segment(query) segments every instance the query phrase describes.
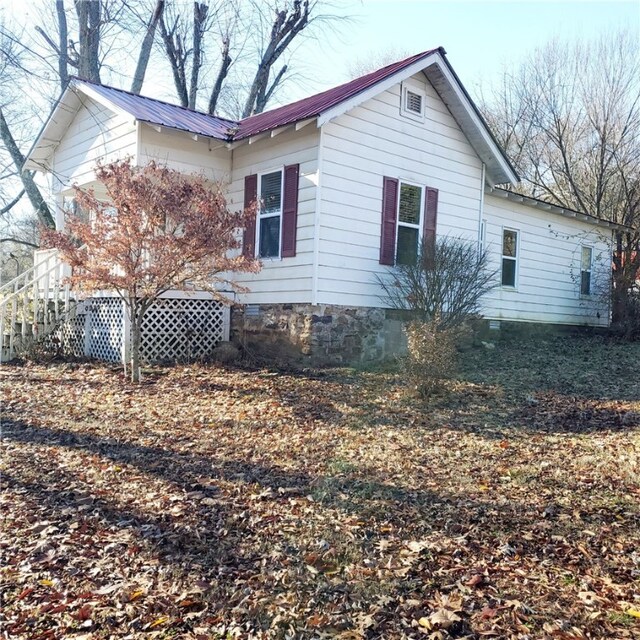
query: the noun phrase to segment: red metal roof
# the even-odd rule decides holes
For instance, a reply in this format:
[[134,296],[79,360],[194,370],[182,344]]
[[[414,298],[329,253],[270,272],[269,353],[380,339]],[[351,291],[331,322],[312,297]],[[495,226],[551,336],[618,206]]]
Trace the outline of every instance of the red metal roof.
[[284,106],[240,120],[237,132],[233,136],[234,141],[241,139],[316,116],[346,100],[360,93],[418,61],[437,51],[443,51],[441,47],[420,53],[328,90]]
[[231,142],[314,117],[373,86],[418,61],[438,51],[444,52],[441,47],[420,53],[328,90],[278,108],[237,121],[222,118],[158,100],[134,94],[127,91],[75,78],[74,82],[80,85],[85,85],[116,106],[134,116],[137,120]]
[[193,110],[158,100],[134,94],[127,91],[79,79],[75,79],[76,84],[86,85],[92,90],[119,108],[133,115],[135,119],[152,124],[164,126],[217,139],[228,141],[230,129],[237,127],[237,122]]

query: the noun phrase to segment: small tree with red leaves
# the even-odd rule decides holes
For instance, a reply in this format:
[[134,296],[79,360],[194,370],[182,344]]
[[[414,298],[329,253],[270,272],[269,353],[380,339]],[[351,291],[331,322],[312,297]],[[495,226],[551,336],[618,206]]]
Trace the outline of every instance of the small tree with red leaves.
[[71,286],[86,293],[102,290],[114,290],[123,300],[130,318],[131,334],[131,380],[140,381],[140,345],[142,321],[151,304],[168,290],[206,290],[219,299],[225,299],[219,289],[243,290],[229,278],[234,272],[255,272],[259,270],[259,261],[241,255],[238,231],[255,212],[254,208],[238,212],[230,212],[219,184],[213,185],[201,176],[187,175],[152,162],[143,167],[134,167],[128,159],[96,167],[96,177],[105,187],[108,200],[98,199],[93,191],[74,187],[77,203],[89,216],[67,215],[65,231],[43,230],[44,240],[48,245],[59,249],[63,260],[72,266]]

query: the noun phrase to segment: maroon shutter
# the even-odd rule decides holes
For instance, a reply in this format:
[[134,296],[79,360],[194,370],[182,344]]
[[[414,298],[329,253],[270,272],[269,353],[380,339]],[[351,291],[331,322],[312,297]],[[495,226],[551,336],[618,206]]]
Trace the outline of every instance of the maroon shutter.
[[[242,252],[245,257],[252,258],[255,256],[256,215],[257,211],[245,225],[243,237],[243,248]],[[246,209],[253,205],[257,198],[257,174],[252,174],[245,177],[244,196],[244,207]]]
[[380,252],[380,264],[393,266],[395,262],[396,236],[397,203],[398,195],[398,180],[393,178],[384,177],[383,182],[382,213],[381,239]]
[[423,233],[424,247],[428,252],[426,258],[429,265],[433,265],[436,240],[437,214],[438,204],[438,190],[436,189],[427,187],[425,197],[425,208]]
[[281,257],[292,257],[296,255],[296,242],[297,220],[298,198],[299,168],[299,164],[286,166],[284,169],[284,190],[283,203],[282,226],[282,244]]

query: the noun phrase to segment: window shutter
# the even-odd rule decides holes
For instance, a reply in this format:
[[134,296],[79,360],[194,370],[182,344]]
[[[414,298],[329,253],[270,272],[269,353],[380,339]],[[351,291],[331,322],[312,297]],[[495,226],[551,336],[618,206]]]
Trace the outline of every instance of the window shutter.
[[[255,257],[256,216],[255,213],[246,224],[243,236],[243,247],[242,252],[245,257],[251,258]],[[252,174],[245,177],[244,196],[244,206],[246,210],[250,206],[257,200],[257,174]]]
[[393,266],[395,262],[396,228],[397,207],[398,193],[398,180],[393,178],[384,177],[383,182],[382,215],[380,258],[380,264]]
[[426,260],[429,267],[433,269],[436,241],[437,216],[438,200],[438,190],[427,186],[425,196],[425,207],[423,235],[423,245],[427,252]]
[[299,164],[286,166],[284,170],[284,191],[282,221],[282,248],[281,253],[282,257],[292,257],[296,255],[297,210],[298,204]]

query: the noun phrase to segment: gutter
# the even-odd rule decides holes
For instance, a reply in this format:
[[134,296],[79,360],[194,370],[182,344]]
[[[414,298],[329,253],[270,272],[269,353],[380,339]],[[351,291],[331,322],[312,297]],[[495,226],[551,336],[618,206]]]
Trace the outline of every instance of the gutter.
[[549,203],[532,197],[523,195],[504,189],[489,186],[485,186],[484,193],[543,210],[569,218],[571,218],[597,226],[621,231],[630,230],[627,226],[611,222],[585,213]]

